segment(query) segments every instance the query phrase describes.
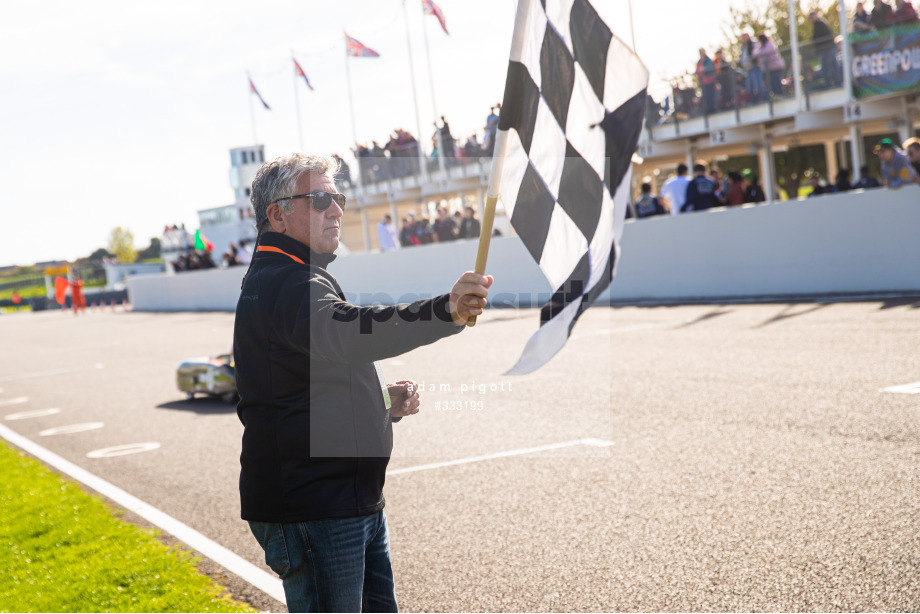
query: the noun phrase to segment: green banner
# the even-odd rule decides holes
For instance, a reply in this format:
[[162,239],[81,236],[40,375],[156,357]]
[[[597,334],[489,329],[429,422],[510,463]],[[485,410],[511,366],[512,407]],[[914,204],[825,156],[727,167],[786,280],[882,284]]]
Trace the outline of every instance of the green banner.
[[859,98],[895,93],[920,92],[920,22],[890,27],[873,33],[851,34],[852,64],[854,95]]

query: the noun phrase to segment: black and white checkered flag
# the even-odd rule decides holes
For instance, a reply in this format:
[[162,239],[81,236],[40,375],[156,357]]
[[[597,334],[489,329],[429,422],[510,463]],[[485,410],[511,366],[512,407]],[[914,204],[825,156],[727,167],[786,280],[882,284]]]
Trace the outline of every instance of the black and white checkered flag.
[[563,347],[576,320],[611,283],[619,253],[619,241],[630,195],[631,165],[643,122],[649,72],[631,50],[614,35],[587,0],[520,0],[499,127],[506,148],[501,171],[501,196],[513,226],[555,291],[541,312],[540,330],[530,338],[518,362],[507,374],[528,374],[543,365]]

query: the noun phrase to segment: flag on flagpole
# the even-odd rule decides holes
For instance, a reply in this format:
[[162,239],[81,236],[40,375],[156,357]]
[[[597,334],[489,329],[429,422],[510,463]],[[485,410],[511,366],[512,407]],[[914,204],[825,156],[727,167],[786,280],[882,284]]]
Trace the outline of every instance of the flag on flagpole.
[[443,30],[447,34],[449,34],[443,13],[439,7],[431,0],[422,0],[425,15],[431,15],[435,16]]
[[70,285],[68,279],[60,276],[55,278],[54,288],[55,288],[55,301],[62,306],[65,304],[66,298],[66,291]]
[[249,78],[249,82],[251,93],[255,94],[259,100],[266,110],[271,110],[270,106],[267,104],[257,89],[251,78]]
[[196,230],[195,234],[194,247],[195,250],[205,250],[209,252],[213,251],[214,246],[200,230]]
[[346,55],[352,57],[379,57],[379,53],[368,47],[356,39],[350,36],[345,33],[346,41]]
[[630,195],[631,167],[644,117],[649,72],[627,45],[615,37],[588,0],[523,0],[526,19],[515,26],[525,28],[521,47],[512,51],[498,129],[507,132],[507,150],[501,177],[501,196],[513,227],[555,291],[541,311],[539,330],[529,339],[519,360],[507,374],[529,374],[550,360],[564,345],[577,319],[611,283],[619,256],[619,241]]
[[292,57],[294,63],[295,71],[295,76],[303,77],[308,88],[313,92],[314,89],[309,80],[303,69],[296,59]]

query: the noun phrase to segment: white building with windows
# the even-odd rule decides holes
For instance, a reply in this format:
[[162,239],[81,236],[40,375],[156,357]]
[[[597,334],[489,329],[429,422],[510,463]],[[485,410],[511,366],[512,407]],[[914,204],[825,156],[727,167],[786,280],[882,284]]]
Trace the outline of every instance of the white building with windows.
[[230,184],[236,201],[232,204],[198,210],[200,230],[215,246],[213,256],[218,265],[222,254],[228,250],[231,242],[238,246],[241,239],[254,244],[256,237],[255,221],[250,201],[251,185],[256,173],[264,161],[264,148],[262,144],[230,149],[231,165],[229,173]]

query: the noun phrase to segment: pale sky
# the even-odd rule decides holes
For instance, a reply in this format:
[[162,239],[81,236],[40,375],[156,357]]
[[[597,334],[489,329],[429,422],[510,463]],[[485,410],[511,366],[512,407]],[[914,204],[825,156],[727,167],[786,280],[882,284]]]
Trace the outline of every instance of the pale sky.
[[[140,250],[169,223],[198,228],[197,210],[232,203],[229,148],[253,144],[247,70],[273,111],[264,111],[255,99],[255,131],[268,159],[299,149],[291,50],[316,88],[312,93],[298,82],[305,151],[345,154],[352,140],[345,69],[343,30],[381,53],[380,59],[350,59],[358,140],[385,140],[397,126],[416,133],[402,0],[277,1],[197,0],[150,2],[47,0],[43,2],[6,0],[0,32],[0,201],[4,218],[0,227],[0,266],[82,257],[107,244],[111,229],[119,225],[132,231]],[[445,115],[458,139],[481,132],[490,106],[502,99],[515,4],[512,0],[439,0],[451,35],[444,35],[433,16],[422,21],[420,0],[406,0],[423,137],[430,138],[434,113],[421,29],[427,27],[438,114]],[[633,0],[637,52],[650,69],[653,87],[662,77],[693,69],[700,45],[715,48],[723,41],[721,27],[730,6],[747,0]],[[627,43],[631,42],[627,0],[592,0],[613,31]]]

